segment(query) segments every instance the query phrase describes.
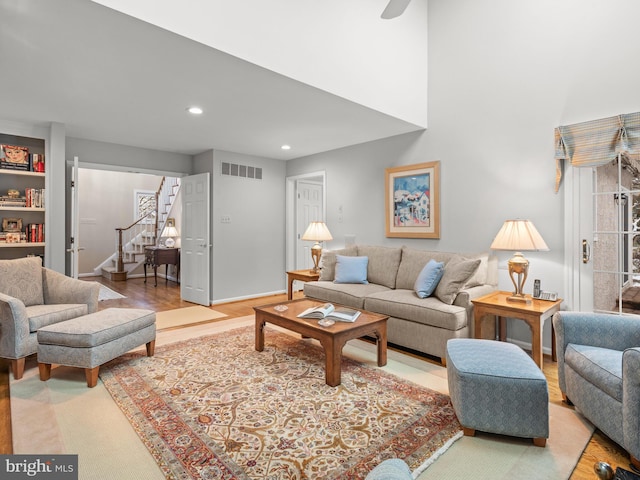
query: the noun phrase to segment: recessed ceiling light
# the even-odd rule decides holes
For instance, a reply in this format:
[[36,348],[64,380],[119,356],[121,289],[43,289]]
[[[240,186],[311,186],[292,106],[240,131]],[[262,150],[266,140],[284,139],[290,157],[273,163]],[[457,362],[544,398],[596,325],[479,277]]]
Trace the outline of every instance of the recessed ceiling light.
[[190,113],[195,115],[199,115],[203,113],[203,109],[199,107],[194,106],[187,108],[187,110]]
[[291,148],[291,146],[289,145],[285,145],[287,144],[281,146],[282,151],[283,150],[290,150]]

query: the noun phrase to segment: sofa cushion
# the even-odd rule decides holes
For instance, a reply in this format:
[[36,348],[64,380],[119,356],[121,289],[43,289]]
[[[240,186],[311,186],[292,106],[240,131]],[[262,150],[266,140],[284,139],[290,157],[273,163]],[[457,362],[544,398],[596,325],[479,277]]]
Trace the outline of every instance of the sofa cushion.
[[319,280],[326,281],[333,281],[335,277],[335,273],[336,255],[355,256],[357,255],[357,246],[352,246],[338,250],[323,250],[321,257],[320,264],[321,271]]
[[42,261],[40,257],[26,257],[22,258],[9,260],[0,260],[0,292],[18,299],[27,306],[44,304],[42,274]]
[[454,257],[460,257],[456,253],[428,251],[415,249],[404,246],[402,250],[401,260],[398,269],[396,279],[395,288],[413,290],[416,280],[423,267],[432,259],[436,261],[446,263]]
[[367,275],[368,257],[364,256],[350,256],[336,255],[335,277],[334,282],[337,283],[351,283],[368,284]]
[[451,305],[453,304],[458,293],[477,269],[480,263],[480,259],[472,260],[467,260],[460,257],[451,260],[445,266],[444,273],[435,291],[435,296],[444,303]]
[[566,345],[565,354],[565,363],[575,371],[583,378],[618,401],[622,403],[622,351],[585,345],[571,344]]
[[364,308],[364,300],[366,296],[379,292],[391,290],[386,287],[372,283],[366,284],[339,284],[329,281],[318,281],[314,282],[308,282],[304,284],[304,293],[306,297],[318,299],[324,302],[330,302],[354,308],[360,309]]
[[465,307],[445,304],[433,296],[423,299],[418,298],[413,290],[401,289],[396,289],[371,294],[364,299],[364,306],[366,310],[422,324],[450,330],[458,330],[467,326],[467,313]]
[[387,247],[379,246],[357,245],[358,256],[367,256],[369,260],[367,277],[369,282],[385,286],[389,288],[395,288],[398,269],[401,261],[402,252],[402,248]]
[[419,274],[415,284],[414,289],[419,298],[425,298],[431,296],[435,290],[444,272],[444,262],[437,262],[431,258]]
[[40,328],[88,314],[88,308],[87,304],[49,304],[45,305],[34,305],[26,308],[29,321],[29,329],[30,333],[37,332]]

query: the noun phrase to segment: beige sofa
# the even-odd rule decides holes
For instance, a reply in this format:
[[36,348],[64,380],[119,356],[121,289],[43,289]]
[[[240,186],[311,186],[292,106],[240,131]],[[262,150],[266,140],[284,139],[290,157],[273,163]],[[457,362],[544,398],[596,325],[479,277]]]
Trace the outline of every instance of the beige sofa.
[[[305,297],[388,315],[388,342],[440,358],[442,365],[446,363],[446,344],[449,339],[473,337],[473,305],[470,300],[497,290],[498,279],[496,258],[486,253],[469,255],[453,253],[420,250],[407,247],[392,247],[357,245],[340,250],[323,252],[321,276],[318,281],[305,283],[304,288]],[[367,284],[357,283],[335,283],[336,255],[368,257]],[[426,298],[419,298],[414,289],[417,277],[430,259],[445,263],[444,273],[433,294]]]

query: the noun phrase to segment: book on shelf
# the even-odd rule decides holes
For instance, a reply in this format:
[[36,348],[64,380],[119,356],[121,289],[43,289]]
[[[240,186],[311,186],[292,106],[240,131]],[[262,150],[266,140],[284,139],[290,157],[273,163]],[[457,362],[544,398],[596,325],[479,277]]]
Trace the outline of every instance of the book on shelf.
[[0,196],[0,207],[27,207],[27,201],[26,197],[20,197]]
[[0,168],[6,169],[28,171],[32,168],[31,167],[28,147],[12,145],[2,144],[0,146]]
[[45,172],[45,163],[43,154],[37,154],[33,153],[29,154],[29,158],[30,170],[34,172],[43,173]]
[[330,303],[324,303],[326,304],[316,307],[312,307],[304,311],[298,315],[299,318],[316,319],[328,319],[346,322],[354,322],[360,316],[361,312],[355,309],[344,307],[336,307]]
[[44,208],[44,198],[45,188],[25,188],[26,207]]
[[30,243],[39,242],[44,242],[45,235],[44,234],[44,224],[41,223],[37,224],[27,224],[26,231],[26,241]]

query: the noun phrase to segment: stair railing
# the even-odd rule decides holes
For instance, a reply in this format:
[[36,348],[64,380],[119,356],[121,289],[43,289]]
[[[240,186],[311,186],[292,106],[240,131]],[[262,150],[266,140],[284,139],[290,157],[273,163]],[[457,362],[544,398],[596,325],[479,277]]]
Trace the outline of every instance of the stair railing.
[[116,247],[117,255],[116,268],[118,272],[124,271],[124,258],[125,254],[124,245],[133,245],[133,240],[140,238],[144,234],[149,232],[149,222],[142,222],[150,217],[154,220],[151,224],[155,229],[157,225],[157,213],[153,211],[139,219],[127,227],[116,228]]

